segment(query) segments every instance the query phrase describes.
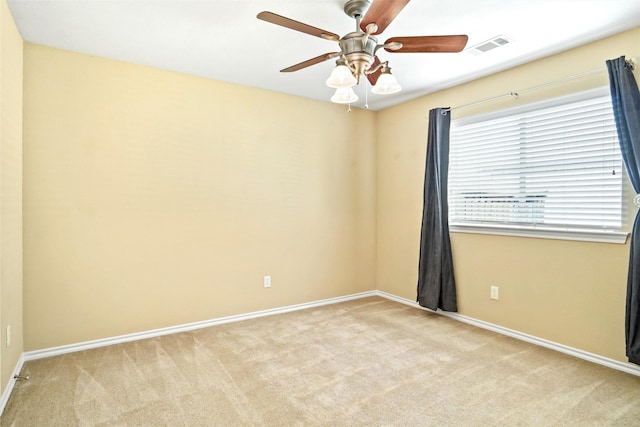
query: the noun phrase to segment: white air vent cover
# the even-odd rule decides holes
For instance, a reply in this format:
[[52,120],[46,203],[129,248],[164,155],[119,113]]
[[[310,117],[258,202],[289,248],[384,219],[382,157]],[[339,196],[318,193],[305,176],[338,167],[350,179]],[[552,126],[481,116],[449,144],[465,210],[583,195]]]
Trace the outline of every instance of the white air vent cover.
[[465,50],[470,54],[476,56],[488,52],[497,48],[505,46],[513,42],[504,35],[500,35],[488,40],[480,43]]

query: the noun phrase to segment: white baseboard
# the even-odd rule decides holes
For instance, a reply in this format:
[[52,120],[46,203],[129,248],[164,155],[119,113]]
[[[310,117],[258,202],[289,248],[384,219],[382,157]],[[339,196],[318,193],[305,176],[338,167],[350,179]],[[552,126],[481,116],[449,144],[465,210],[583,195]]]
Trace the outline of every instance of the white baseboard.
[[[16,382],[15,375],[19,375],[25,362],[60,355],[117,344],[150,338],[223,324],[311,308],[367,297],[378,296],[427,311],[434,312],[422,307],[416,302],[381,291],[377,290],[311,302],[214,319],[136,333],[39,350],[26,352],[21,355],[10,380],[0,399],[0,416],[4,410]],[[478,327],[489,330],[576,357],[581,359],[635,375],[640,376],[640,366],[622,362],[550,341],[455,313],[437,311],[436,313]]]
[[638,376],[640,376],[640,366],[629,363],[622,362],[609,358],[557,343],[497,325],[486,322],[455,313],[439,311],[435,312],[426,308],[422,307],[416,302],[381,291],[375,291],[376,295],[395,301],[454,319],[468,324],[495,332],[537,345],[579,358],[584,360]]
[[0,414],[1,416],[6,405],[7,404],[16,382],[17,380],[16,376],[20,375],[25,361],[23,353],[19,358],[9,381],[5,389],[0,398]]
[[28,361],[70,353],[112,345],[193,330],[223,324],[300,310],[362,298],[376,295],[375,290],[366,292],[339,297],[282,307],[243,314],[224,317],[181,325],[101,339],[39,350],[24,353],[24,360]]

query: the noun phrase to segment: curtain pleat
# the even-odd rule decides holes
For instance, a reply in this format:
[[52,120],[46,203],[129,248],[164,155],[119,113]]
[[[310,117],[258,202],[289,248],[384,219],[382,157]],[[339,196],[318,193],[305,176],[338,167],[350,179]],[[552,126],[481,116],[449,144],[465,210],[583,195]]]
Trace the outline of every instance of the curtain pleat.
[[422,306],[435,311],[439,308],[445,311],[457,311],[457,300],[448,222],[448,181],[450,118],[450,110],[443,108],[436,108],[429,111],[429,121],[425,175],[422,225],[420,243],[419,268],[417,291],[417,302]]
[[[612,102],[617,132],[623,159],[630,181],[636,193],[640,193],[640,93],[632,71],[632,67],[623,56],[616,59],[606,61],[609,78]],[[625,324],[626,352],[629,361],[636,364],[640,364],[640,216],[636,215],[633,226],[631,237],[626,302]]]

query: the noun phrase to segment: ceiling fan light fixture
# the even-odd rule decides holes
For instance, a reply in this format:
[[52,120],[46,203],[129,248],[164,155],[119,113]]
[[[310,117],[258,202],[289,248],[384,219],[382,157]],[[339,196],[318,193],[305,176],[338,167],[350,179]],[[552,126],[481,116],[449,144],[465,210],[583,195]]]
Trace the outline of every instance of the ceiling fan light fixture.
[[347,65],[345,59],[340,59],[336,61],[336,66],[329,77],[326,81],[327,86],[338,89],[339,88],[348,88],[352,87],[356,85],[357,81],[353,74]]
[[375,86],[372,87],[372,93],[385,95],[399,92],[401,88],[395,77],[391,73],[391,69],[387,65],[383,65],[380,76],[379,76]]
[[335,93],[331,98],[331,102],[342,104],[349,104],[357,101],[358,97],[350,86],[345,88],[337,88]]

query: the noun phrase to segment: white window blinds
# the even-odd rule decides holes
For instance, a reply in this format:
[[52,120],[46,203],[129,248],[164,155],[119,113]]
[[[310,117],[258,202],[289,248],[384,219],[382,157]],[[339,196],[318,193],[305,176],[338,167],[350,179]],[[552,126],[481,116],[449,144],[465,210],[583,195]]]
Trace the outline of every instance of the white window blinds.
[[597,95],[592,92],[503,111],[489,116],[466,118],[452,122],[451,135],[449,189],[449,217],[451,225],[468,225],[489,224],[494,225],[555,228],[564,230],[581,229],[619,230],[622,225],[622,165],[610,98],[607,92],[600,90]]

